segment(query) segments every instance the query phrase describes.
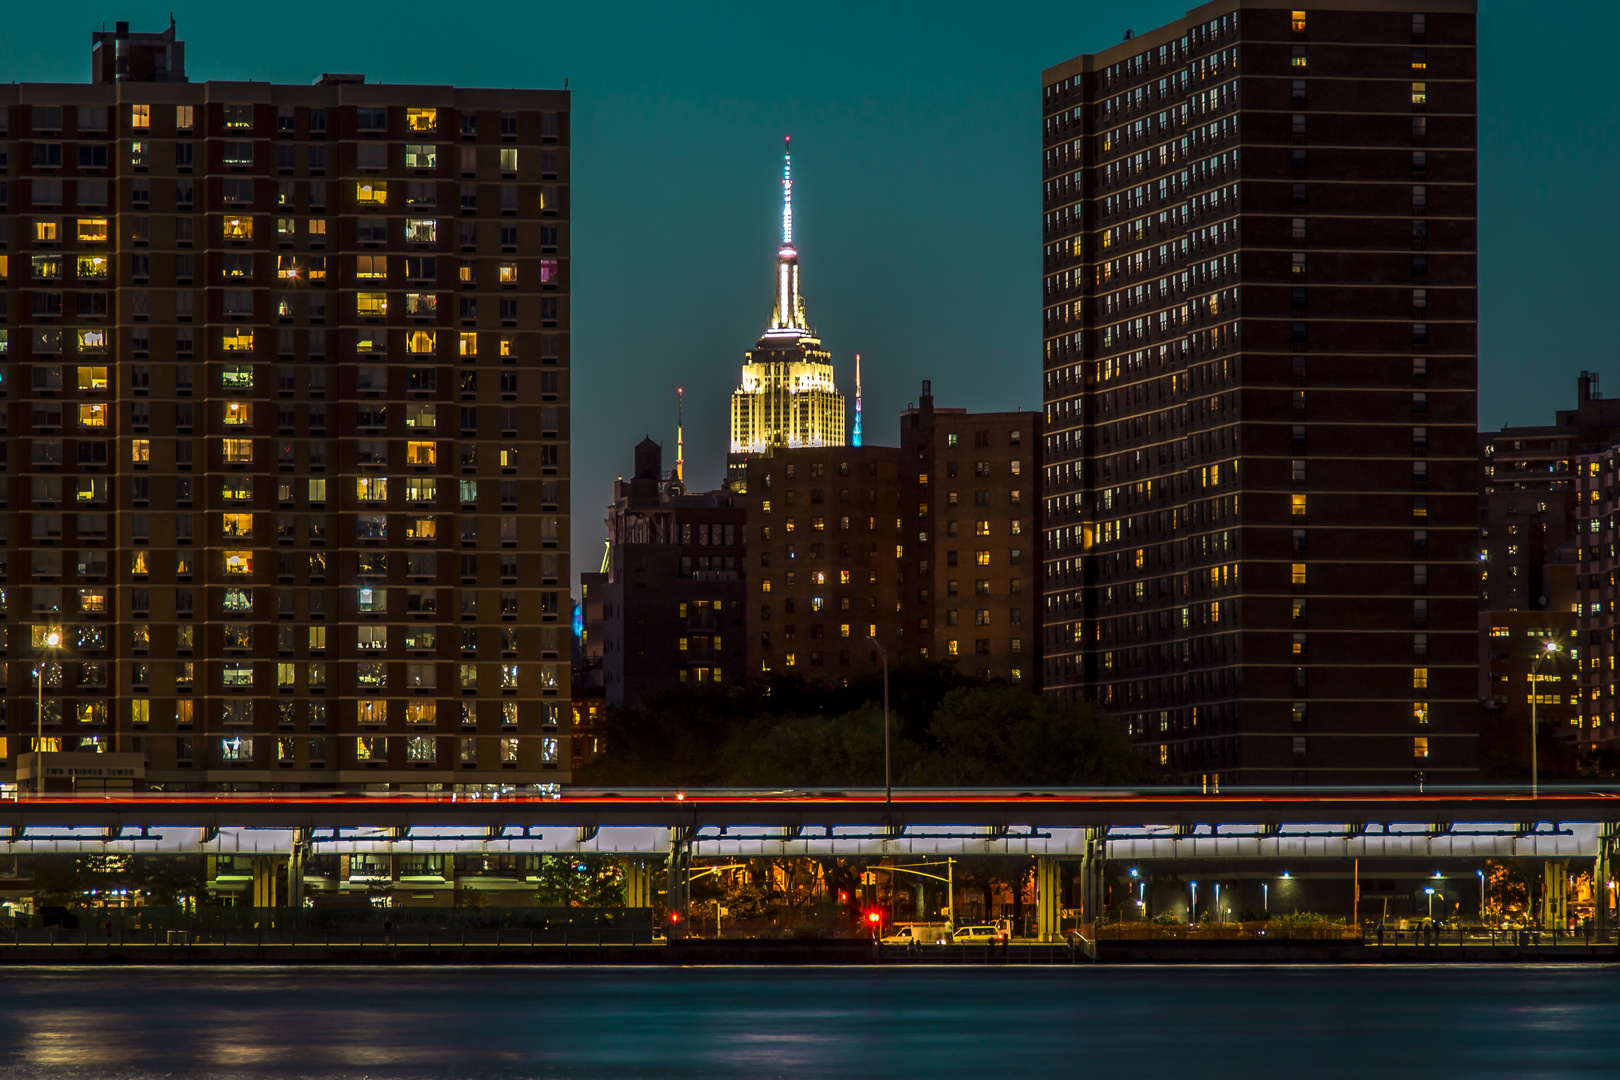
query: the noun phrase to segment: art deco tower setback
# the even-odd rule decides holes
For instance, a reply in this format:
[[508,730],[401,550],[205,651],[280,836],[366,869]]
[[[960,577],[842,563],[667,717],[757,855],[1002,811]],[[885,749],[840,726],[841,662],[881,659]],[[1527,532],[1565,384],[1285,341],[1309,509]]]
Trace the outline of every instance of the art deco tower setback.
[[1119,718],[1167,773],[1250,783],[1407,783],[1471,778],[1476,754],[1476,403],[1475,18],[1472,0],[1437,0],[1418,9],[1385,0],[1291,5],[1235,1],[1200,6],[1185,18],[1043,73],[1045,689],[1092,699]]
[[185,81],[183,48],[172,33],[96,35],[92,84],[0,86],[0,360],[4,360],[6,574],[8,766],[35,733],[36,665],[43,665],[43,731],[53,748],[139,754],[146,784],[165,788],[533,785],[567,779],[568,257],[569,97],[565,92],[367,84],[360,75],[323,76],[313,85]]
[[836,389],[831,358],[808,323],[801,294],[798,255],[793,239],[791,154],[785,150],[783,182],[783,238],[777,254],[774,284],[775,300],[770,326],[746,357],[741,383],[732,396],[728,479],[735,484],[746,480],[745,455],[761,453],[773,447],[845,446],[845,399]]

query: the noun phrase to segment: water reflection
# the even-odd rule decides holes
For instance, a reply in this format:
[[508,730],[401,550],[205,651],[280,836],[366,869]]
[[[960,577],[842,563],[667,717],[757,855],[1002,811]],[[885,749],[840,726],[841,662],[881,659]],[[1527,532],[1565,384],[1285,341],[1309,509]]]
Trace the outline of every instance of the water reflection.
[[446,968],[380,969],[10,969],[0,1012],[0,1078],[398,1077],[441,1078],[939,1077],[1244,1076],[1285,1070],[1315,1077],[1441,1074],[1474,1077],[1570,1076],[1608,1073],[1620,1047],[1620,1031],[1606,1021],[1613,977],[1602,968],[1106,968],[1019,969],[813,968]]

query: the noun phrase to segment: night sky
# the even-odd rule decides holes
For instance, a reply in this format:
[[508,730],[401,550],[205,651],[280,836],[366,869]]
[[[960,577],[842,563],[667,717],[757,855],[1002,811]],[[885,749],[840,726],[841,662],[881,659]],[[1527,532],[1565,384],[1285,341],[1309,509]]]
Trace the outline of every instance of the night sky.
[[[263,5],[125,2],[10,4],[0,46],[0,73],[16,81],[85,82],[91,30],[127,18],[135,31],[160,31],[174,10],[193,81],[246,78],[307,85],[323,71],[363,72],[371,82],[569,88],[573,90],[573,491],[575,568],[596,568],[612,479],[629,470],[632,444],[650,433],[674,460],[674,388],[686,387],[688,484],[712,487],[722,477],[730,396],[743,356],[770,318],[772,257],[780,229],[780,139],[794,136],[795,222],[808,315],[835,357],[841,389],[852,395],[852,353],[862,352],[867,442],[893,443],[898,413],[931,377],[938,403],[990,410],[1039,407],[1039,74],[1044,67],[1182,16],[1189,3],[796,3],[713,5],[311,3],[281,0]],[[1541,423],[1572,400],[1578,369],[1614,373],[1615,252],[1620,246],[1620,103],[1601,44],[1617,37],[1620,14],[1613,5],[1484,3],[1480,23],[1481,424]],[[468,12],[466,22],[444,22],[443,12]]]

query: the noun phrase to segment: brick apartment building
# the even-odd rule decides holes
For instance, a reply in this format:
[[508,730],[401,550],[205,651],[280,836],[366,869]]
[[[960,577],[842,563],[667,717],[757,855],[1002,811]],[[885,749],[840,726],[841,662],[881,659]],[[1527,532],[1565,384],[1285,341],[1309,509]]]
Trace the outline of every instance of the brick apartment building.
[[1475,15],[1472,0],[1441,0],[1418,11],[1391,2],[1274,4],[1235,2],[1204,4],[1185,18],[1048,69],[1042,78],[1045,395],[1045,689],[1093,699],[1127,723],[1134,737],[1168,773],[1246,783],[1407,783],[1470,779],[1477,748]]
[[5,354],[4,572],[9,613],[6,766],[28,749],[35,729],[36,669],[43,666],[46,750],[132,753],[154,789],[548,785],[568,778],[568,96],[565,92],[367,84],[361,76],[323,76],[312,85],[185,81],[183,42],[119,28],[94,35],[92,83],[0,85],[0,348]]

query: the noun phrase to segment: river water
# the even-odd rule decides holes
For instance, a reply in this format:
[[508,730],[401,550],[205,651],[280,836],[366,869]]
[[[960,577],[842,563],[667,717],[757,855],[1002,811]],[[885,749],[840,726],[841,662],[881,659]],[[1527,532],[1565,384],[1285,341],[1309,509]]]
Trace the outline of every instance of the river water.
[[1620,1072],[1620,967],[1226,967],[890,968],[497,968],[7,969],[0,972],[0,1077],[145,1078],[249,1077],[350,1078],[868,1078],[1219,1077],[1597,1077]]

